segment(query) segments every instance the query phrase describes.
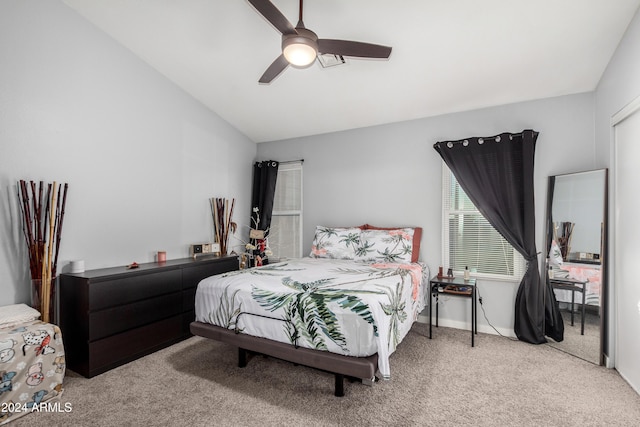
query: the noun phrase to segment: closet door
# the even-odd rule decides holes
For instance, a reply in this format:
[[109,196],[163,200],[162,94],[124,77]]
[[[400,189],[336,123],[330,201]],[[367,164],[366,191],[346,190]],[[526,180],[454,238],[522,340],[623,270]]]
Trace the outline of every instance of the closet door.
[[614,223],[615,249],[613,260],[614,270],[614,283],[616,306],[616,346],[615,367],[636,391],[640,391],[640,308],[640,279],[638,275],[638,266],[640,258],[640,222],[638,218],[640,211],[640,194],[637,189],[640,178],[640,102],[640,97],[614,118],[615,140],[614,144],[615,158],[615,191],[614,196],[615,200]]

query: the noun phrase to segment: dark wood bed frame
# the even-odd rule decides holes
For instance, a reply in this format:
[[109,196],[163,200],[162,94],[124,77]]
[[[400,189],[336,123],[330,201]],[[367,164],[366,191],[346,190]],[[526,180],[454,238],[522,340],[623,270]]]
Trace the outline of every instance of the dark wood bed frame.
[[300,347],[295,347],[289,344],[239,333],[232,330],[196,321],[190,324],[191,334],[231,344],[239,348],[239,367],[246,367],[248,360],[248,352],[256,353],[273,357],[305,366],[329,372],[335,374],[335,396],[344,396],[344,377],[359,379],[366,385],[372,385],[375,380],[375,374],[378,368],[378,358],[377,354],[367,357],[354,357]]

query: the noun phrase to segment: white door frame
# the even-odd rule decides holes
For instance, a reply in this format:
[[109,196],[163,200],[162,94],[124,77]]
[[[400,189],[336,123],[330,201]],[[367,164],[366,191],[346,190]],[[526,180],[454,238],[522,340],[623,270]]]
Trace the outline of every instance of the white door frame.
[[618,295],[618,289],[615,278],[616,270],[616,238],[618,234],[616,219],[619,174],[616,166],[618,147],[616,137],[616,126],[628,118],[640,111],[640,96],[638,96],[618,112],[613,115],[611,119],[611,157],[612,181],[613,187],[610,193],[610,200],[611,213],[609,216],[609,236],[614,238],[609,247],[609,255],[610,265],[608,277],[609,287],[609,305],[610,311],[608,333],[609,331],[609,358],[606,362],[606,367],[615,367],[618,354],[618,347],[619,343],[618,334],[618,312],[619,306]]

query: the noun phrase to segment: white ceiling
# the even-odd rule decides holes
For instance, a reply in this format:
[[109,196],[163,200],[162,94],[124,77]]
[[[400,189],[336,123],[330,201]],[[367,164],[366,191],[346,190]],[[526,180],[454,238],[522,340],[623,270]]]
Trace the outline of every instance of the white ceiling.
[[[258,79],[280,53],[281,34],[245,0],[62,0],[67,4],[256,142],[277,140],[407,120],[509,103],[594,90],[606,66],[640,4],[640,0],[309,0],[304,3],[304,24],[321,38],[347,39],[391,46],[393,50],[389,60],[362,60],[347,58],[347,65],[323,69],[317,63],[306,69],[289,68],[269,85],[258,84]],[[298,15],[298,0],[271,0],[295,27]]]

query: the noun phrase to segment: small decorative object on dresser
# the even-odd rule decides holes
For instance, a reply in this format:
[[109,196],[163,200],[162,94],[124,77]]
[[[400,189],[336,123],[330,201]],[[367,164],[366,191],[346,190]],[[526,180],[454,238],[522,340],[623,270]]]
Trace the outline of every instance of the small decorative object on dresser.
[[241,268],[250,267],[259,267],[269,263],[269,257],[273,254],[268,245],[268,239],[269,229],[264,230],[260,229],[260,221],[261,223],[259,208],[255,207],[252,210],[253,213],[251,219],[252,223],[253,223],[249,230],[249,242],[247,243],[243,242],[245,251],[241,257]]

